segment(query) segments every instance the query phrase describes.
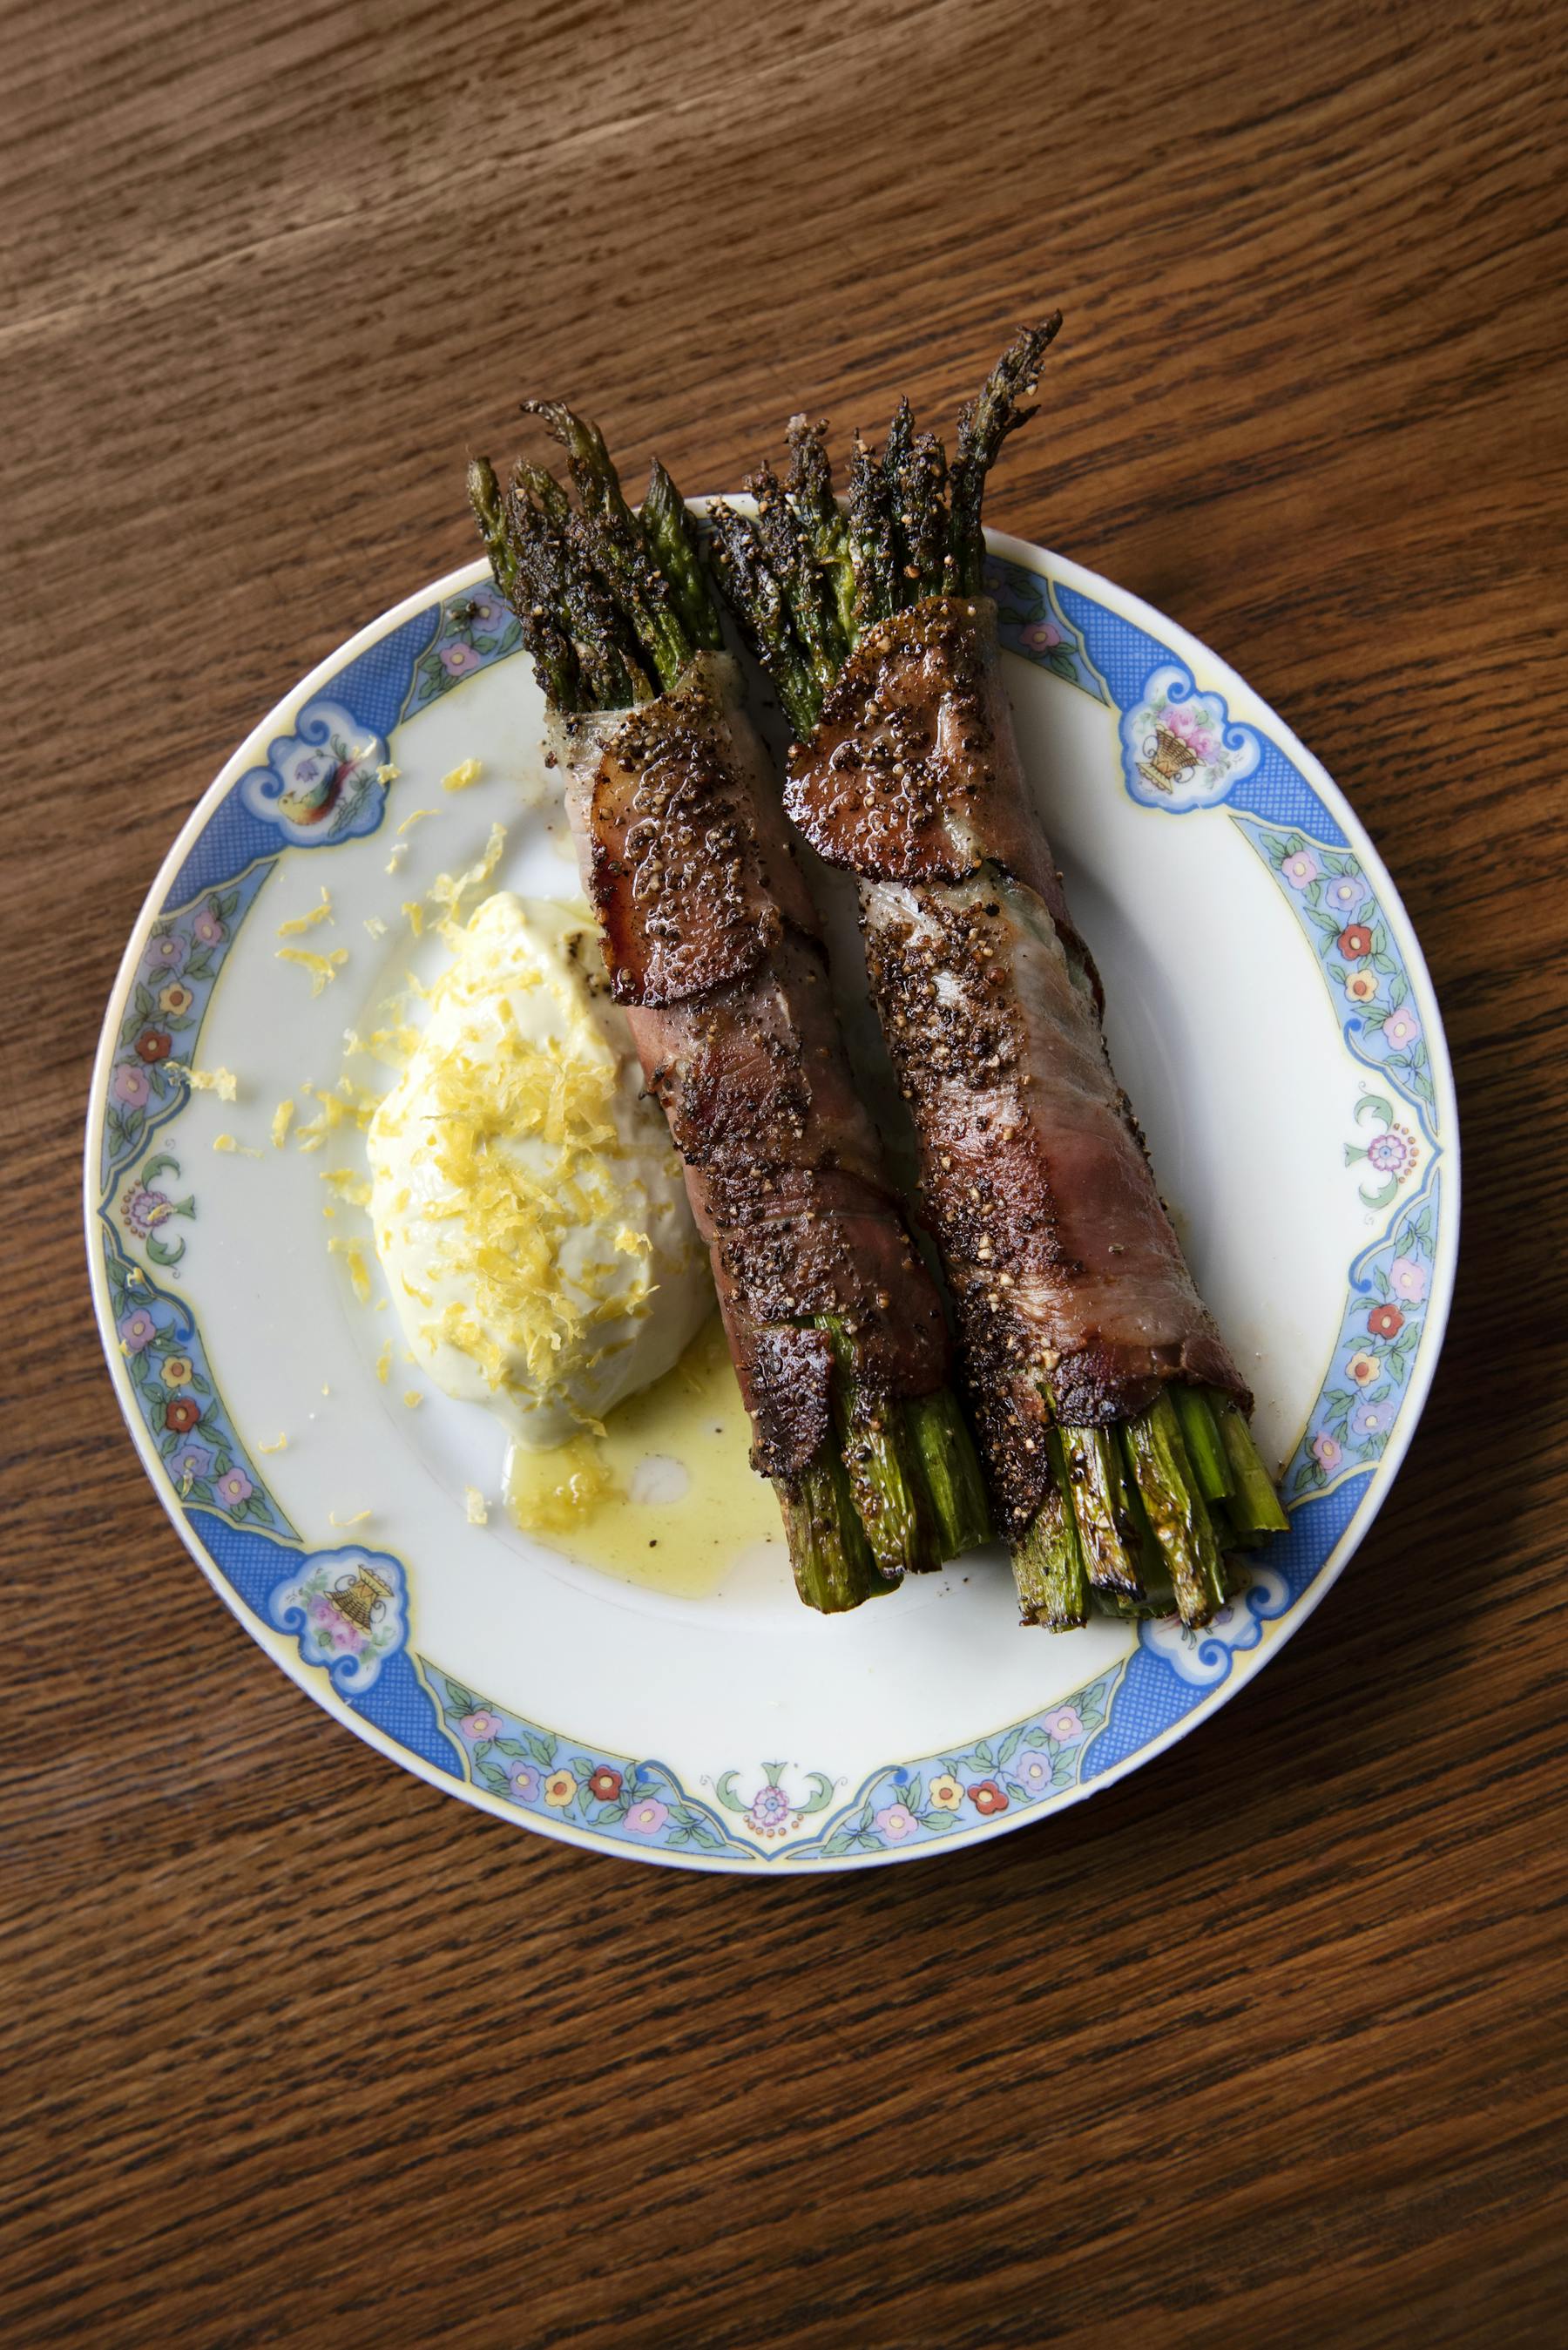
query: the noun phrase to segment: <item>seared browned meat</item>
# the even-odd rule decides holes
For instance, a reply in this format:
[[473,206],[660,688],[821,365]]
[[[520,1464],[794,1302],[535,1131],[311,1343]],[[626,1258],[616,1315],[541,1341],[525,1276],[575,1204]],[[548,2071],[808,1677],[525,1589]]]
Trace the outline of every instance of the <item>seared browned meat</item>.
[[940,1301],[885,1178],[879,1140],[856,1092],[839,1035],[817,919],[787,839],[766,755],[740,703],[738,672],[728,655],[701,653],[675,690],[623,714],[564,717],[554,729],[585,886],[598,914],[612,991],[626,1011],[645,1071],[683,1161],[694,1218],[711,1252],[720,1302],[755,1438],[754,1465],[773,1478],[798,1477],[831,1431],[834,1347],[822,1324],[833,1317],[854,1340],[864,1403],[932,1396],[948,1379],[948,1338]]
[[711,560],[795,730],[787,789],[788,810],[821,857],[856,875],[870,987],[918,1137],[925,1208],[957,1305],[963,1367],[992,1486],[1009,1533],[1025,1620],[1063,1627],[1082,1622],[1092,1601],[1146,1614],[1174,1605],[1189,1625],[1206,1622],[1231,1587],[1225,1555],[1285,1523],[1245,1421],[1251,1400],[1195,1289],[1103,1040],[1099,979],[1075,925],[1020,762],[997,654],[995,610],[982,592],[981,497],[987,470],[1015,427],[1060,317],[1019,335],[961,418],[954,463],[901,401],[880,453],[856,438],[845,509],[836,502],[822,427],[792,419],[788,481],[763,466],[751,482],[755,515],[717,507]]
[[826,700],[817,731],[791,762],[786,806],[819,855],[858,873],[867,966],[885,1037],[918,1132],[926,1208],[958,1305],[994,1488],[1012,1535],[1024,1534],[1052,1486],[1045,1431],[1054,1419],[1085,1426],[1133,1419],[1171,1378],[1224,1389],[1251,1408],[1246,1389],[1194,1285],[1158,1191],[1143,1141],[1104,1048],[1097,974],[1067,910],[1059,876],[1023,775],[997,660],[994,608],[986,598],[931,598],[880,621],[863,637]]
[[566,447],[577,504],[543,470],[520,465],[507,494],[482,463],[469,483],[498,583],[513,602],[546,700],[584,882],[598,918],[607,972],[681,1159],[755,1440],[753,1461],[778,1491],[798,1587],[812,1606],[840,1610],[987,1538],[990,1516],[971,1440],[948,1381],[950,1343],[941,1304],[886,1178],[878,1139],[857,1094],[836,1020],[824,944],[782,811],[779,780],[743,712],[738,669],[726,653],[684,504],[658,466],[640,516],[628,509],[600,435],[560,406],[538,410]]

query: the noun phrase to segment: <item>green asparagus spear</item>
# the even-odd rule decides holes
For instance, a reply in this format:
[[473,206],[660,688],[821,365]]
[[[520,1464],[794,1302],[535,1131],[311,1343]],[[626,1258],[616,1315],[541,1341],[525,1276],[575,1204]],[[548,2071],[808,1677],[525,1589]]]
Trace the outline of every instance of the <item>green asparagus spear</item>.
[[1062,1427],[1058,1432],[1067,1482],[1084,1548],[1090,1586],[1096,1591],[1137,1602],[1145,1596],[1138,1568],[1137,1539],[1127,1508],[1114,1431],[1101,1428]]
[[799,1596],[805,1603],[823,1613],[844,1612],[895,1587],[895,1583],[879,1574],[853,1499],[849,1480],[842,1461],[828,1445],[794,1486],[779,1481],[775,1486],[784,1521],[788,1548]]
[[666,580],[690,645],[715,650],[723,643],[718,616],[705,577],[689,511],[661,462],[653,460],[640,520],[652,556]]
[[1206,1499],[1211,1503],[1224,1500],[1234,1492],[1234,1480],[1209,1396],[1200,1390],[1179,1383],[1170,1389],[1189,1455]]
[[961,594],[978,594],[982,583],[984,551],[981,508],[984,483],[1006,437],[1036,412],[1020,406],[1020,398],[1034,391],[1040,361],[1062,325],[1059,310],[1039,326],[1021,332],[999,361],[977,398],[961,410],[956,452],[951,469],[950,543],[953,590]]
[[1286,1530],[1289,1521],[1261,1458],[1245,1417],[1233,1399],[1216,1393],[1212,1401],[1235,1485],[1230,1506],[1237,1525],[1247,1532],[1259,1534]]
[[1128,1467],[1168,1566],[1184,1623],[1201,1624],[1225,1601],[1227,1583],[1213,1525],[1189,1458],[1179,1419],[1168,1390],[1163,1390],[1147,1409],[1122,1426],[1121,1433]]
[[831,467],[826,449],[825,423],[811,424],[803,414],[792,417],[785,431],[792,459],[784,494],[809,536],[813,560],[820,569],[831,595],[846,653],[855,641],[856,584],[846,522],[833,491]]
[[973,1444],[952,1390],[943,1388],[930,1395],[906,1401],[902,1407],[909,1441],[919,1462],[936,1521],[940,1557],[955,1557],[991,1540],[992,1533],[989,1506]]
[[1054,1485],[1023,1541],[1013,1547],[1013,1567],[1023,1622],[1055,1630],[1076,1628],[1087,1621],[1092,1596],[1085,1557],[1074,1509],[1066,1461],[1058,1434],[1052,1430],[1051,1441]]

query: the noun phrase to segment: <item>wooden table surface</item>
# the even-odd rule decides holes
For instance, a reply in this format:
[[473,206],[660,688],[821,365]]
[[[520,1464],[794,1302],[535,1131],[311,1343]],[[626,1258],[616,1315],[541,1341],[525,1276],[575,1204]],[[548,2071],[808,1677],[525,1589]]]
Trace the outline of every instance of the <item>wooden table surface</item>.
[[[9,705],[1,887],[15,998],[5,1072],[4,1882],[0,1882],[0,2334],[8,2344],[740,2345],[1558,2342],[1565,2278],[1561,1347],[1564,861],[1564,130],[1561,22],[1549,6],[888,5],[450,7],[332,0],[61,0],[0,23],[6,233],[0,333]],[[1144,594],[1225,652],[1327,762],[1389,861],[1429,955],[1457,1064],[1467,1159],[1464,1257],[1446,1356],[1404,1474],[1347,1577],[1269,1671],[1189,1742],[1067,1816],[933,1866],[765,1887],[628,1866],[508,1831],[395,1770],[305,1702],[223,1611],[183,1554],[120,1428],[88,1310],[77,1201],[88,1063],[120,947],[168,842],[230,749],[282,690],[364,621],[471,552],[461,461],[507,436],[520,393],[561,390],[602,416],[634,463],[657,446],[691,489],[731,486],[794,406],[879,427],[898,388],[948,414],[1013,325],[1053,298],[1068,312],[1045,420],[1012,447],[990,511]]]

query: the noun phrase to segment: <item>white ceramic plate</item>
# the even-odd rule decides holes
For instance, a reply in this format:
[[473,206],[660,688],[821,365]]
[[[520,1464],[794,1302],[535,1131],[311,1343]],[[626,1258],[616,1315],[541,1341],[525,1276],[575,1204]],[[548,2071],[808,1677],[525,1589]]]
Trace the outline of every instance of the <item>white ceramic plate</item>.
[[[357,1300],[324,1215],[320,1170],[363,1150],[356,1127],[319,1156],[270,1144],[274,1106],[344,1073],[345,1029],[363,1029],[410,962],[430,975],[399,909],[509,827],[493,885],[569,898],[576,887],[531,672],[480,564],[450,576],[372,624],[290,692],[224,767],[176,842],[136,927],[109,1005],[91,1088],[86,1211],[94,1298],[119,1397],[146,1469],[191,1553],[257,1643],[318,1703],[394,1761],[505,1820],[608,1853],[752,1875],[849,1866],[956,1848],[1058,1809],[1162,1750],[1257,1672],[1342,1570],[1388,1491],[1428,1389],[1449,1302],[1458,1234],[1458,1140],[1449,1064],[1424,961],[1391,881],[1337,788],[1265,704],[1211,652],[1135,598],[1057,556],[993,536],[992,571],[1023,745],[1080,921],[1106,978],[1111,1043],[1204,1292],[1258,1396],[1257,1435],[1282,1472],[1293,1528],[1259,1556],[1251,1589],[1203,1634],[1106,1623],[1060,1638],[1020,1629],[1004,1555],[985,1553],[842,1619],[815,1617],[795,1600],[781,1544],[750,1553],[705,1599],[615,1582],[463,1507],[467,1485],[495,1494],[504,1440],[489,1416],[427,1390],[417,1411],[374,1368],[392,1318]],[[314,906],[327,884],[336,920],[290,943],[348,954],[321,993],[276,955],[279,924]],[[235,1101],[188,1087],[177,1065],[236,1073]],[[440,778],[467,757],[483,765],[473,788],[446,795]]]

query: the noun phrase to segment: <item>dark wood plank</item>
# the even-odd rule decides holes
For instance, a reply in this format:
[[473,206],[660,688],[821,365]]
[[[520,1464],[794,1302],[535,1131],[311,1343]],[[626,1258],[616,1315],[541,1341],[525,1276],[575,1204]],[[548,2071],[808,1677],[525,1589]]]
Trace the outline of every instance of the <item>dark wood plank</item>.
[[[1542,2343],[1558,2339],[1564,2285],[1561,1598],[1564,928],[1564,87],[1556,11],[1211,0],[1190,11],[971,5],[524,6],[62,0],[0,20],[5,605],[14,660],[0,873],[14,1011],[0,1099],[7,1170],[4,1779],[0,2331],[17,2344],[386,2344],[446,2335],[604,2350],[629,2344]],[[468,553],[459,471],[526,390],[562,390],[601,413],[633,463],[657,445],[691,488],[731,486],[797,404],[877,426],[898,389],[950,411],[1012,323],[1054,298],[1069,312],[1045,425],[1016,444],[992,516],[1103,568],[1221,647],[1328,762],[1386,854],[1427,945],[1457,1057],[1467,1149],[1466,1250],[1447,1357],[1407,1471],[1350,1575],[1277,1663],[1198,1737],[1065,1819],[936,1866],[765,1888],[629,1869],[504,1832],[394,1771],[299,1701],[190,1570],[123,1440],[86,1305],[75,1174],[88,1064],[120,943],[172,831],[233,743],[290,681],[370,615]]]

